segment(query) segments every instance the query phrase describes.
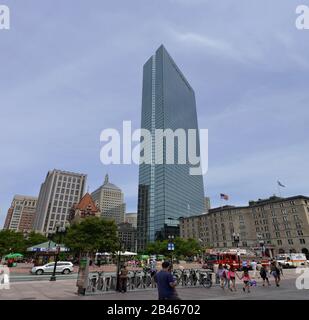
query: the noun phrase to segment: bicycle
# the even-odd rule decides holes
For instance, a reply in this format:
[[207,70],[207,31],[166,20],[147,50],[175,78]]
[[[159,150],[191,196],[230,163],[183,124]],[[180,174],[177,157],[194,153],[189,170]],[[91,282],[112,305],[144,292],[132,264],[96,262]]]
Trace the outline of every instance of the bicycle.
[[210,273],[206,271],[201,272],[200,270],[199,274],[200,272],[200,277],[199,281],[201,285],[205,288],[211,288],[212,286],[212,280],[211,273]]

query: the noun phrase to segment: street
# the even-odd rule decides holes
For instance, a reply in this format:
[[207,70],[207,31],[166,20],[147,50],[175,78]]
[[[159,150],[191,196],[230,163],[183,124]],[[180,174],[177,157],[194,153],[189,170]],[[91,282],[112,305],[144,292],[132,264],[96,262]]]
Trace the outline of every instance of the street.
[[[72,279],[58,280],[62,278],[57,277],[57,281],[53,282],[42,280],[16,282],[10,283],[10,290],[0,290],[0,300],[34,300],[38,299],[43,300],[52,300],[56,299],[67,300],[157,300],[157,289],[150,289],[137,291],[133,291],[123,294],[122,293],[110,292],[103,294],[84,296],[76,296],[76,280]],[[251,288],[251,293],[244,293],[242,290],[242,284],[239,280],[237,283],[237,292],[231,292],[227,289],[221,289],[218,285],[214,285],[210,290],[202,287],[176,288],[181,299],[186,300],[232,300],[236,299],[243,300],[253,300],[257,299],[268,300],[279,300],[283,299],[296,300],[305,300],[309,299],[309,290],[298,290],[295,285],[296,276],[298,276],[292,268],[291,270],[285,270],[280,287],[274,286],[274,282],[271,278],[271,287],[263,287],[259,279],[257,279],[258,285]]]

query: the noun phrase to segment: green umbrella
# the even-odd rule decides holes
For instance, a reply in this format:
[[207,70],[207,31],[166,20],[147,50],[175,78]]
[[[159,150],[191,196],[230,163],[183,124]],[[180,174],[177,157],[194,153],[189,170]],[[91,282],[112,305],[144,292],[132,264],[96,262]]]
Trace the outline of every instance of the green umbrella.
[[23,257],[23,255],[19,253],[11,253],[7,255],[6,254],[5,258],[19,258]]

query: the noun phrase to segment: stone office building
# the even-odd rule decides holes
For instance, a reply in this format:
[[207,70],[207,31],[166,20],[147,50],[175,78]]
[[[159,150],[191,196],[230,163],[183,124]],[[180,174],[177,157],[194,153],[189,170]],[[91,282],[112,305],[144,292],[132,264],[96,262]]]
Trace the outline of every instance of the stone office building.
[[25,233],[30,233],[33,229],[33,222],[34,222],[37,203],[38,198],[36,197],[19,195],[15,195],[8,211],[4,226],[4,229],[12,230]]
[[125,223],[120,223],[118,226],[118,236],[122,244],[122,248],[123,250],[132,252],[136,252],[136,244],[137,246],[136,239],[136,228],[131,224],[127,222],[123,222]]
[[282,198],[274,196],[267,199],[260,199],[256,201],[250,201],[248,206],[227,206],[211,209],[208,214],[201,215],[190,217],[180,219],[180,236],[186,239],[191,238],[196,239],[206,247],[222,249],[235,248],[237,245],[242,248],[250,249],[256,251],[263,249],[267,255],[275,255],[280,253],[301,252],[309,254],[309,197],[299,195],[287,198]]
[[70,212],[74,203],[79,203],[84,193],[87,176],[82,174],[64,171],[53,169],[55,170],[49,171],[41,187],[37,204],[34,225],[34,230],[43,234],[47,235],[54,232],[57,224],[60,223],[62,227],[69,220]]
[[101,216],[106,219],[113,220],[117,224],[123,223],[125,218],[125,210],[124,195],[121,189],[117,186],[109,181],[109,177],[107,174],[105,177],[104,184],[94,191],[91,195],[96,205],[101,211]]

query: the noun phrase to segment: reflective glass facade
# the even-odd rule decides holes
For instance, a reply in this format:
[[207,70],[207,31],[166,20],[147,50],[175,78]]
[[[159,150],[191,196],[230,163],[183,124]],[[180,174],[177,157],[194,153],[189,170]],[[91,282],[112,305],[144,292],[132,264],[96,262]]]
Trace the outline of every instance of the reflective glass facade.
[[[166,154],[164,147],[156,152],[163,152],[163,164],[155,164],[155,146],[154,139],[155,129],[170,129],[174,131],[180,128],[187,129],[198,129],[195,98],[195,93],[164,47],[162,45],[151,58],[144,64],[141,128],[149,130],[152,134],[153,140],[150,147],[152,151],[151,156],[152,164],[140,164],[139,175],[138,216],[137,244],[139,249],[143,249],[147,243],[159,239],[164,239],[170,234],[178,231],[178,218],[200,214],[204,212],[204,191],[202,175],[189,175],[189,168],[193,166],[188,163],[182,164],[165,164]],[[178,148],[177,139],[175,139],[174,155],[177,162]],[[196,146],[198,156],[200,148],[198,136]]]

